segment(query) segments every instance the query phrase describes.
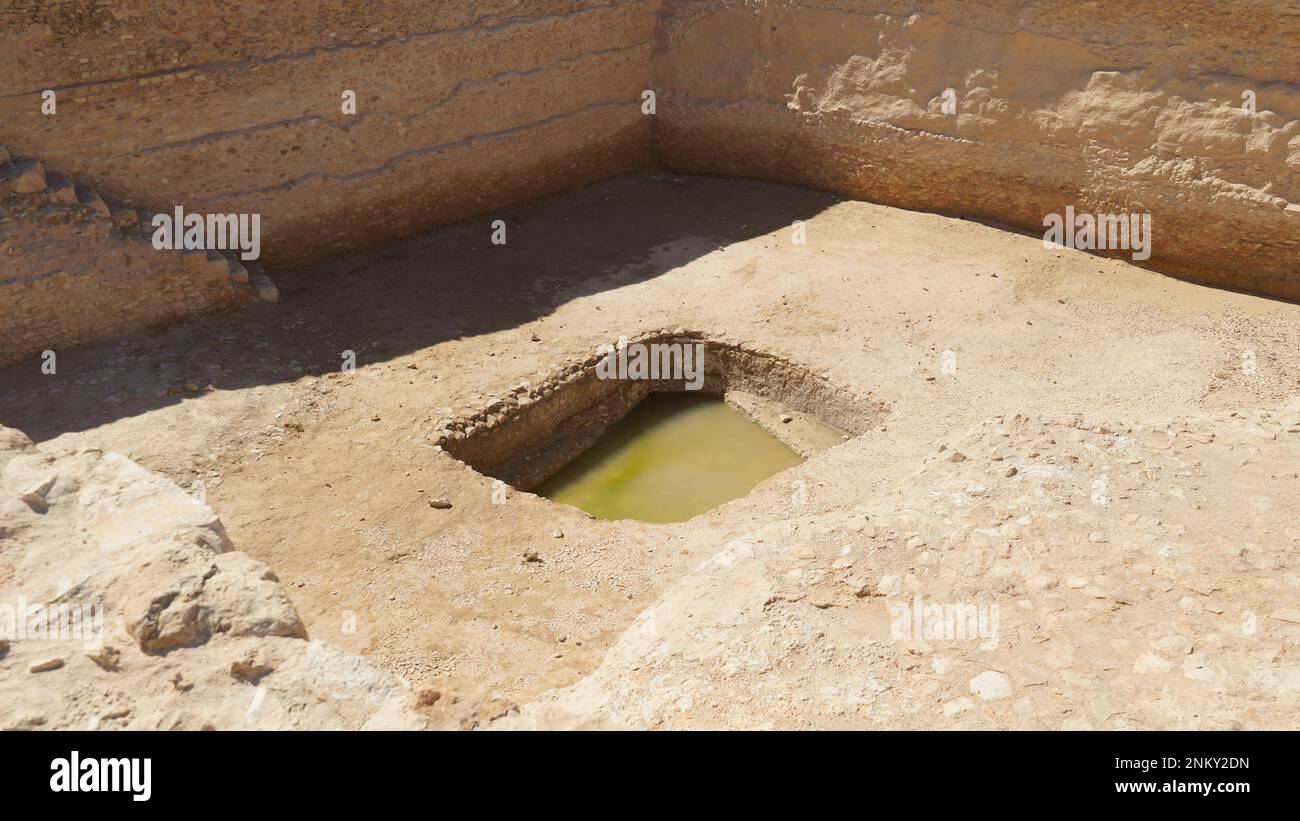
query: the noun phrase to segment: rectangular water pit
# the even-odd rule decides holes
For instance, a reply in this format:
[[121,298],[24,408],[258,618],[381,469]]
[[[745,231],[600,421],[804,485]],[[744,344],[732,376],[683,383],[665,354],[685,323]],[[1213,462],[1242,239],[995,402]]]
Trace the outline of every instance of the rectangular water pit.
[[599,518],[665,522],[684,521],[747,493],[764,478],[803,462],[801,457],[754,422],[717,397],[675,392],[651,394],[608,430],[587,450],[533,490],[540,496],[579,508]]
[[629,348],[677,345],[702,350],[703,379],[656,373],[661,378],[609,378],[613,369],[601,366],[606,353],[600,352],[547,378],[542,384],[492,402],[472,417],[447,420],[432,437],[446,452],[480,472],[519,489],[577,506],[600,518],[630,518],[656,522],[682,521],[747,493],[756,483],[874,425],[885,413],[884,405],[785,359],[742,345],[682,331],[649,334],[629,343]]

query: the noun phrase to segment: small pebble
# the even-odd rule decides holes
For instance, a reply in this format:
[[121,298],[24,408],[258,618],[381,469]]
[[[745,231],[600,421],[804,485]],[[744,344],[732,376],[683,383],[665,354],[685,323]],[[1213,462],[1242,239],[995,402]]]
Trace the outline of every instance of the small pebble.
[[63,667],[65,662],[62,658],[52,658],[40,661],[33,664],[28,670],[32,673],[40,673],[55,670]]

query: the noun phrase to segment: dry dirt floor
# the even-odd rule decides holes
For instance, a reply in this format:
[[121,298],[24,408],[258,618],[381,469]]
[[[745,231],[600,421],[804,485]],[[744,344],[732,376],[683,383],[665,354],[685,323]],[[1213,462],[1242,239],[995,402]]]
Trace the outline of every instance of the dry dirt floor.
[[[57,375],[42,376],[36,359],[0,371],[0,420],[39,441],[114,449],[208,498],[237,547],[276,569],[311,636],[370,657],[413,683],[432,727],[1300,727],[1300,517],[1300,306],[1181,282],[1124,262],[1043,246],[1040,239],[942,215],[908,212],[765,183],[643,173],[277,278],[283,300],[59,354]],[[473,410],[618,338],[674,327],[737,340],[804,365],[889,407],[878,426],[762,483],[749,495],[680,525],[607,522],[521,491],[494,505],[491,482],[428,444],[436,420]],[[997,641],[891,634],[891,605],[910,605],[922,602],[998,605]],[[491,220],[508,221],[508,244],[491,244]],[[792,242],[793,221],[805,221],[807,244]],[[356,372],[339,372],[346,350],[356,352]]]

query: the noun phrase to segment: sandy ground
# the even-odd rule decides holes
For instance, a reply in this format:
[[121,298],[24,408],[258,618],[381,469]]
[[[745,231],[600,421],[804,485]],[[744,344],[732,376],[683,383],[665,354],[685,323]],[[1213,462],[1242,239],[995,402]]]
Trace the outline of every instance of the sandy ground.
[[[491,245],[489,217],[323,266],[277,276],[284,300],[58,355],[58,374],[43,377],[36,359],[0,371],[0,421],[42,442],[91,444],[118,451],[208,497],[238,547],[276,569],[311,635],[372,657],[423,691],[434,726],[477,726],[553,690],[585,681],[648,606],[680,589],[721,546],[757,532],[781,532],[875,511],[873,503],[913,492],[909,505],[926,503],[913,473],[991,418],[1068,416],[1121,425],[1173,418],[1266,420],[1300,391],[1300,308],[1291,304],[1188,284],[1118,261],[1044,247],[1039,240],[964,220],[887,208],[770,184],[655,174],[619,178],[505,215],[509,244]],[[665,326],[726,335],[815,368],[891,407],[882,425],[765,482],[748,496],[678,526],[605,521],[524,493],[493,505],[491,481],[427,445],[432,421],[448,412],[476,410],[503,392],[623,336]],[[1283,420],[1259,473],[1234,474],[1235,460],[1199,481],[1216,496],[1216,526],[1233,531],[1232,513],[1266,493],[1300,501],[1300,484],[1285,470],[1297,447]],[[1287,580],[1270,598],[1295,598],[1296,523],[1286,508],[1275,507],[1244,525],[1273,552],[1273,562],[1243,571],[1231,589],[1248,592],[1254,575]],[[938,726],[967,709],[896,712],[886,726]],[[1137,725],[1193,726],[1197,715],[1169,711]],[[733,726],[736,715],[714,708],[688,726]],[[1287,627],[1272,655],[1294,666],[1295,630]],[[1167,502],[1143,496],[1128,512],[1159,516]],[[1261,690],[1294,705],[1296,679]],[[867,724],[872,708],[861,705],[837,723]],[[1010,714],[987,713],[987,726],[1024,726]],[[805,716],[782,715],[776,725],[825,726]],[[624,715],[612,723],[662,727],[662,715],[635,721]],[[812,497],[811,510],[790,505],[792,487]],[[807,244],[790,241],[794,220],[806,221]],[[339,373],[345,350],[358,354],[355,373]],[[799,685],[776,672],[768,678],[790,695]],[[452,499],[450,510],[431,509],[430,496]],[[1065,694],[1076,703],[1090,697],[1083,687]],[[1123,613],[1105,629],[1124,632]],[[1052,431],[1023,431],[1027,443]]]

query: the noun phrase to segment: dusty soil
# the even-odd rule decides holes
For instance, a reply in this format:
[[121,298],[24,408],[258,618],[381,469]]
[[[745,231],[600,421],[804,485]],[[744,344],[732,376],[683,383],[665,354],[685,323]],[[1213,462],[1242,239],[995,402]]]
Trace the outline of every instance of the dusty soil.
[[[489,218],[277,278],[284,300],[58,355],[58,375],[42,376],[36,359],[0,371],[0,421],[42,442],[114,449],[207,497],[237,547],[276,570],[310,636],[368,656],[412,683],[433,726],[513,725],[737,726],[1293,726],[1300,681],[1295,654],[1299,531],[1287,505],[1299,499],[1300,381],[1300,307],[1198,286],[969,221],[894,209],[776,185],[649,173],[616,179],[508,214],[509,244],[491,245]],[[663,328],[685,328],[782,356],[888,408],[880,425],[764,482],[748,496],[678,526],[602,521],[522,492],[494,505],[491,482],[429,443],[437,420],[477,412],[524,381],[536,383],[614,340]],[[1040,618],[994,651],[959,645],[937,667],[933,649],[869,638],[887,613],[881,597],[924,590],[951,601],[994,596],[1010,626],[1015,612]],[[771,596],[803,637],[783,654],[742,642],[770,635]],[[1113,511],[1055,494],[1045,481],[1086,488],[1104,472],[1118,501]],[[1146,661],[1166,636],[1185,637],[1195,663]],[[972,694],[966,681],[989,669],[1010,676],[1014,698],[982,685]],[[1169,453],[1179,430],[1231,453]],[[1023,550],[1038,557],[995,585],[989,568]],[[728,599],[718,568],[762,567]],[[1142,445],[1113,465],[1096,456],[1120,437]],[[761,689],[715,686],[734,666],[763,684]],[[826,678],[874,685],[828,695]],[[1257,633],[1235,630],[1245,609],[1260,614]],[[791,242],[792,221],[806,221],[807,245]],[[1102,654],[1086,650],[1108,639],[1131,642]],[[713,561],[741,542],[745,561]],[[345,350],[356,351],[356,372],[340,373]],[[644,612],[665,614],[647,634]],[[1068,472],[1032,469],[1036,459]]]

